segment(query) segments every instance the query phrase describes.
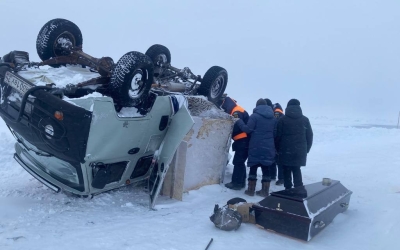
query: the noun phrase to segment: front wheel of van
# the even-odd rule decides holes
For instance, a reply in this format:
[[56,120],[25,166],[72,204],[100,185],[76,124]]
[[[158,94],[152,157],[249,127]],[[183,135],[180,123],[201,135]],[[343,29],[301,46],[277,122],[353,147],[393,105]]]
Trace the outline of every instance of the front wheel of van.
[[153,63],[149,57],[139,52],[132,51],[127,53],[119,59],[112,72],[110,83],[108,87],[111,96],[116,104],[121,107],[139,107],[147,98],[153,82]]

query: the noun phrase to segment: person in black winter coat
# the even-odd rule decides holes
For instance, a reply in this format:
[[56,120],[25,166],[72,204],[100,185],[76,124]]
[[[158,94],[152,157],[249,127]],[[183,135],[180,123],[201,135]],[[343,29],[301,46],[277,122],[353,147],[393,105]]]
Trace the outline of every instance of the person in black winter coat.
[[[278,179],[275,184],[278,185],[280,185],[284,184],[284,180],[283,169],[281,165],[278,165],[275,163],[271,166],[270,171],[271,177],[271,181],[275,180],[275,179],[277,175]],[[274,103],[273,106],[274,115],[277,120],[284,116],[283,110],[280,104],[278,103]]]
[[[277,163],[283,167],[284,177],[284,183],[285,189],[290,189],[294,185],[294,187],[303,186],[301,171],[300,166],[306,166],[307,152],[308,154],[311,148],[313,140],[313,132],[308,118],[302,114],[302,110],[300,106],[300,102],[296,99],[290,99],[285,110],[285,115],[278,121],[277,128],[277,132],[275,140],[275,144],[278,154],[278,159]],[[292,173],[293,175],[293,184],[292,183]]]
[[[249,139],[246,133],[241,130],[236,122],[234,125],[232,133],[232,138],[234,141],[232,145],[232,151],[235,151],[232,163],[234,166],[233,171],[232,178],[231,182],[225,184],[225,187],[235,190],[239,190],[245,187],[246,173],[246,167],[245,163],[247,159],[248,155],[248,149]],[[233,116],[233,117],[241,119],[243,122],[247,123],[249,118],[249,114],[230,97],[226,97],[222,103],[221,108],[227,113]]]
[[256,108],[255,108],[246,125],[243,121],[238,121],[238,125],[242,131],[250,134],[249,153],[247,164],[250,168],[248,180],[248,188],[245,192],[246,195],[254,196],[257,178],[257,170],[260,165],[263,174],[262,179],[262,189],[256,192],[256,194],[264,197],[268,196],[269,192],[270,183],[269,166],[275,162],[275,156],[276,152],[274,142],[274,138],[276,130],[276,120],[273,115],[272,109],[267,105],[265,99],[259,99],[256,104]]

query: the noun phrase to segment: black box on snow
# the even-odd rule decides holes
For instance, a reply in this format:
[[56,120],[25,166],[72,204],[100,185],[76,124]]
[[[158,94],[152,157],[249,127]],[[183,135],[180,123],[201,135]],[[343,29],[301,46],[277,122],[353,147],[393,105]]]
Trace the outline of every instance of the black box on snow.
[[328,179],[324,181],[290,189],[272,193],[267,197],[258,203],[253,205],[255,213],[256,224],[260,225],[266,229],[292,237],[308,241],[318,233],[330,223],[332,222],[336,215],[344,211],[348,208],[350,199],[352,192],[346,188],[338,181]]

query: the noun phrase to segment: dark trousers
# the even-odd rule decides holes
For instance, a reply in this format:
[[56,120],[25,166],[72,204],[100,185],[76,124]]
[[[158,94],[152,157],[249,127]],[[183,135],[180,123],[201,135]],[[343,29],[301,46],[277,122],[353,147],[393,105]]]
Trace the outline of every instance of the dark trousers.
[[257,171],[258,167],[261,167],[262,173],[262,181],[260,182],[269,182],[271,181],[269,169],[270,169],[270,166],[266,166],[259,164],[250,167],[249,176],[248,180],[257,180]]
[[[270,171],[271,178],[272,180],[276,179],[277,174],[278,176],[278,180],[283,180],[284,178],[282,166],[280,166],[275,163],[273,163],[270,167],[269,171]],[[278,168],[278,172],[277,170]]]
[[232,163],[234,165],[232,177],[232,183],[239,184],[245,184],[246,178],[246,167],[245,163],[248,157],[248,139],[241,139],[239,140],[234,142],[232,146],[234,152],[234,157]]
[[[276,179],[277,174],[278,176],[278,180],[282,180],[284,179],[283,170],[282,166],[280,166],[275,163],[273,163],[270,167],[269,171],[270,171],[271,178],[272,180]],[[277,170],[278,168],[278,172]]]
[[278,170],[278,180],[284,180],[284,174],[283,167],[280,165],[277,166]]
[[[291,189],[294,183],[294,187],[296,187],[303,186],[302,177],[300,166],[282,166],[283,170],[284,178],[284,185],[285,189]],[[293,176],[293,184],[292,181],[292,174]]]
[[277,171],[277,167],[276,163],[273,163],[269,168],[270,176],[272,180],[276,179]]

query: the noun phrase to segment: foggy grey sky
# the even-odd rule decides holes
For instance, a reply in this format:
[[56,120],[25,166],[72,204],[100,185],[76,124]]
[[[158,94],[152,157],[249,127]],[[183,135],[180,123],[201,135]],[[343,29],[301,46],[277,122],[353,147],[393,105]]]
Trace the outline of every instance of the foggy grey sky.
[[210,66],[218,65],[228,69],[229,81],[226,92],[251,112],[258,98],[267,97],[285,107],[289,98],[297,98],[301,101],[304,113],[308,116],[346,117],[378,117],[397,122],[397,116],[400,109],[400,48],[400,1],[343,0],[327,1],[266,1],[212,1],[208,0],[196,1],[117,1],[49,1],[18,1],[18,8],[13,0],[0,0],[1,56],[12,50],[24,50],[29,52],[32,61],[38,61],[35,45],[37,35],[41,27],[49,20],[55,18],[69,19],[78,25],[83,33],[84,51],[96,57],[110,56],[116,61],[125,53],[132,50],[144,52],[153,44],[163,44],[171,50],[173,66],[181,67],[188,66],[194,73],[203,75]]

